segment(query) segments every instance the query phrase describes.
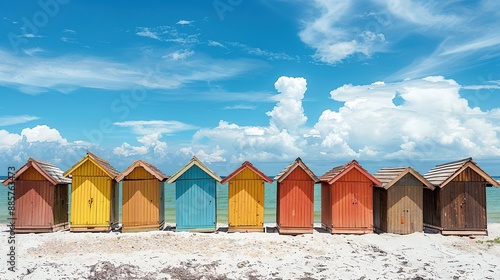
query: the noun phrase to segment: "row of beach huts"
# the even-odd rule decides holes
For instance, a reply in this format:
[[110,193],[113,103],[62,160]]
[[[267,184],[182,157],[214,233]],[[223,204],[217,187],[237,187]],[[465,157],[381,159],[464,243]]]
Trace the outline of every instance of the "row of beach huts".
[[[30,158],[13,176],[3,182],[4,185],[15,184],[15,209],[13,218],[16,232],[51,232],[68,228],[74,232],[109,231],[118,224],[118,204],[122,204],[122,232],[154,230],[162,229],[164,225],[164,183],[175,183],[176,231],[189,231],[212,232],[217,229],[216,200],[217,182],[228,185],[228,232],[264,231],[264,184],[274,181],[247,161],[223,179],[194,157],[182,168],[170,177],[148,162],[138,160],[121,173],[111,166],[107,161],[88,151],[84,158],[64,173],[54,165]],[[376,232],[407,234],[423,231],[426,226],[438,230],[443,234],[464,235],[487,234],[486,205],[486,186],[498,187],[499,183],[486,173],[470,158],[435,166],[423,176],[411,167],[393,168],[384,168],[371,175],[355,160],[334,168],[318,178],[301,159],[297,158],[273,179],[277,182],[276,223],[280,234],[295,234],[312,233],[314,224],[314,184],[321,182],[321,226],[332,233],[357,234]],[[119,181],[122,181],[122,201],[118,200]],[[68,202],[68,184],[71,184],[71,203]],[[71,211],[68,219],[68,204]]]

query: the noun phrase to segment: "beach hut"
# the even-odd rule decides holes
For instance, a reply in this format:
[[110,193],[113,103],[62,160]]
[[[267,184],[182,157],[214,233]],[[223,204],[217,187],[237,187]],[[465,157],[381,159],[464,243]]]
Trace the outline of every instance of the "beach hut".
[[245,161],[241,166],[221,181],[221,185],[229,181],[228,200],[228,232],[242,232],[263,231],[264,219],[264,182],[272,183],[272,180],[260,171],[249,162]]
[[273,179],[277,181],[277,198],[276,217],[278,230],[280,234],[299,234],[312,233],[314,226],[314,185],[318,180],[314,173],[306,166],[300,158],[298,158],[285,168]]
[[420,174],[411,167],[402,167],[398,168],[381,168],[374,176],[382,183],[381,187],[374,188],[374,227],[377,232],[384,232],[400,234],[409,234],[423,231],[423,190],[426,188],[432,191],[435,187]]
[[187,231],[212,232],[216,230],[216,186],[222,179],[194,156],[190,162],[169,178],[167,183],[176,183],[176,231]]
[[52,232],[68,228],[68,185],[72,181],[63,176],[63,172],[57,167],[49,163],[29,158],[26,164],[19,169],[14,175],[3,182],[4,185],[15,184],[14,193],[15,208],[14,215],[15,227],[14,232],[19,233],[27,232],[31,233]]
[[443,235],[487,235],[486,203],[486,186],[491,185],[497,187],[499,186],[498,182],[485,172],[470,158],[438,165],[431,169],[424,177],[436,187],[434,191],[428,190],[424,190],[424,226],[440,230]]
[[169,178],[153,165],[145,161],[137,160],[117,177],[115,181],[122,182],[122,232],[144,231],[161,229],[164,224],[164,182]]
[[63,174],[67,177],[71,175],[72,179],[70,223],[70,231],[75,232],[86,231],[93,232],[108,231],[117,226],[118,220],[118,187],[115,179],[120,173],[105,160],[98,157],[92,153],[87,151],[85,157]]
[[380,181],[364,169],[355,159],[345,164],[334,168],[320,177],[321,185],[321,213],[322,227],[332,233],[345,233],[360,234],[373,232],[373,187],[381,185]]

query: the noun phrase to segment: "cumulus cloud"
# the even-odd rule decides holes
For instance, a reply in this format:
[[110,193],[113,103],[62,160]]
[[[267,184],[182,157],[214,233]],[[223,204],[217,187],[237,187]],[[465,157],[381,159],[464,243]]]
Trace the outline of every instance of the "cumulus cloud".
[[[325,110],[314,127],[314,132],[319,135],[321,152],[335,156],[367,156],[376,155],[385,158],[397,158],[403,156],[407,158],[424,157],[428,159],[436,156],[440,158],[453,158],[459,156],[479,156],[484,157],[500,155],[500,141],[497,135],[498,127],[493,111],[482,111],[479,107],[472,108],[459,93],[461,86],[453,80],[438,76],[414,80],[408,80],[391,84],[379,83],[359,86],[345,85],[330,92],[331,98],[345,104],[337,111]],[[404,101],[397,106],[393,101],[398,96]]]
[[113,151],[114,154],[126,157],[140,155],[144,155],[151,152],[156,156],[160,158],[163,158],[167,156],[167,143],[159,140],[162,136],[161,132],[157,132],[147,135],[137,137],[137,141],[143,145],[139,146],[133,146],[125,142],[119,147],[114,148]]
[[64,138],[62,137],[57,129],[51,128],[46,125],[38,125],[33,128],[26,128],[21,131],[21,136],[26,138],[27,142],[56,142],[62,144],[66,144],[69,142]]
[[271,117],[270,122],[271,126],[275,126],[279,129],[288,129],[293,130],[302,125],[307,121],[307,117],[304,115],[304,111],[302,105],[302,100],[307,89],[307,81],[303,78],[280,77],[275,83],[276,90],[281,93],[275,98],[278,102],[272,111],[265,113]]

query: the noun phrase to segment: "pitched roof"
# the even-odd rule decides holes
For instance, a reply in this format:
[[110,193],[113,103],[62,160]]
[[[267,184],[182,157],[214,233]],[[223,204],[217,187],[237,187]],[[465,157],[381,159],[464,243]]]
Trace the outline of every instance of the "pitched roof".
[[75,170],[87,161],[90,160],[96,165],[111,178],[114,179],[121,173],[113,167],[109,162],[97,156],[89,151],[87,151],[87,153],[82,160],[81,160],[62,175],[67,176],[74,172],[74,170]]
[[442,188],[467,168],[471,168],[489,183],[495,187],[499,187],[499,183],[489,175],[485,172],[469,157],[469,158],[464,159],[443,164],[437,165],[426,173],[424,176],[426,179],[434,185]]
[[148,162],[141,160],[137,160],[131,165],[117,177],[116,176],[116,181],[120,181],[122,180],[132,172],[133,172],[135,168],[141,167],[160,181],[164,181],[169,178],[168,176],[163,173],[156,167]]
[[282,170],[279,174],[275,176],[274,180],[281,182],[294,170],[298,167],[302,168],[309,176],[314,182],[318,182],[319,181],[317,177],[303,162],[299,156],[298,158]]
[[[67,184],[71,183],[71,179],[69,179],[63,176],[63,171],[54,165],[53,164],[31,158],[29,158],[27,163],[20,168],[13,176],[14,180],[18,178],[22,174],[32,166],[38,172],[45,178],[54,185],[61,184]],[[10,177],[2,183],[5,185],[9,184],[11,182]]]
[[321,182],[327,182],[328,184],[332,184],[340,178],[351,170],[356,169],[363,174],[369,179],[377,186],[381,186],[381,182],[371,174],[362,167],[356,160],[353,160],[345,164],[335,167],[321,176],[320,179]]
[[221,182],[222,179],[214,172],[207,167],[195,156],[193,156],[193,157],[188,164],[187,164],[173,175],[167,180],[167,183],[171,183],[175,182],[178,178],[193,166],[196,165],[211,177],[217,181],[217,182]]
[[248,161],[245,161],[239,168],[234,171],[221,181],[221,184],[224,184],[229,181],[243,171],[243,170],[248,169],[249,169],[255,173],[265,181],[269,183],[272,183],[272,179],[271,179],[255,167]]
[[418,180],[422,183],[424,187],[434,190],[435,187],[419,173],[411,167],[398,167],[394,168],[383,168],[378,171],[374,176],[376,178],[382,183],[382,187],[387,190],[396,183],[407,174],[411,174]]

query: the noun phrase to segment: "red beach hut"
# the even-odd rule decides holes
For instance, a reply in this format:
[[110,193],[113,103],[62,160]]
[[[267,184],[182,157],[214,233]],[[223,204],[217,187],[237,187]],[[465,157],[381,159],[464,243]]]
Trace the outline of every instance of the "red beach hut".
[[381,182],[364,169],[355,159],[345,164],[334,168],[320,177],[321,184],[322,216],[321,214],[322,226],[331,233],[347,233],[360,234],[373,232],[373,186],[381,186]]
[[[15,223],[15,232],[27,232],[32,233],[51,232],[68,228],[68,186],[71,182],[71,180],[63,176],[63,172],[57,167],[51,164],[30,158],[27,163],[16,172],[13,177],[15,187],[14,191],[15,203],[15,209],[14,213]],[[5,185],[12,183],[11,179],[7,179],[2,183]]]
[[303,162],[300,158],[298,158],[289,165],[274,178],[277,182],[277,214],[276,214],[278,230],[280,234],[295,234],[312,233],[314,224],[314,184],[319,180],[314,174]]

